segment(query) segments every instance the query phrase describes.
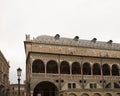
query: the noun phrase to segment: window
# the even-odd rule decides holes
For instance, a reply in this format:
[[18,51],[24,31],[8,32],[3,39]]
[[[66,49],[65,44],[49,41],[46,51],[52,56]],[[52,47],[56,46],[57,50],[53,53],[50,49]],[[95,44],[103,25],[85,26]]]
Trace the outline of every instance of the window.
[[71,89],[71,83],[68,83],[68,88]]
[[75,83],[72,84],[74,89],[75,87],[76,89],[76,84]]
[[68,87],[69,89],[76,88],[76,84],[74,83],[68,83]]
[[91,83],[90,86],[90,88],[97,88],[97,85],[95,83]]

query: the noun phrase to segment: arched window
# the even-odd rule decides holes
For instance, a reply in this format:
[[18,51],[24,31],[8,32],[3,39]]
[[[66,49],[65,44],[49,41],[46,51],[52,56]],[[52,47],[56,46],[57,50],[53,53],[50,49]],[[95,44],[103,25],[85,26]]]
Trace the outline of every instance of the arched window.
[[70,74],[70,67],[68,62],[64,61],[62,61],[60,67],[60,73],[63,74]]
[[119,69],[117,65],[115,64],[113,65],[112,66],[112,75],[115,76],[119,76]]
[[101,75],[100,65],[96,63],[94,64],[93,65],[93,75]]
[[47,73],[58,73],[58,64],[53,60],[52,60],[48,62],[47,65]]
[[89,63],[84,63],[83,66],[83,75],[91,75],[91,67]]
[[103,76],[104,75],[110,75],[110,66],[108,64],[104,64],[102,67]]
[[72,74],[81,74],[81,70],[80,65],[78,62],[74,62],[72,65]]
[[45,71],[45,66],[42,60],[35,60],[32,65],[32,72],[35,73],[44,73]]

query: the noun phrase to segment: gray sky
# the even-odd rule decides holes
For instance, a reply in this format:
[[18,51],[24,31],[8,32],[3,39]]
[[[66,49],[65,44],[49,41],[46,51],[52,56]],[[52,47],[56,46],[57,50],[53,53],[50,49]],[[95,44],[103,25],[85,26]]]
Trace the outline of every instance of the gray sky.
[[25,56],[24,45],[23,41],[25,40],[25,36],[26,34],[30,34],[32,39],[32,37],[36,37],[40,35],[49,35],[53,36],[56,34],[60,34],[62,38],[63,37],[67,37],[72,38],[77,35],[82,39],[86,39],[90,40],[95,37],[100,41],[104,41],[106,42],[112,38],[113,42],[120,43],[120,0],[0,0],[0,49],[8,61],[10,61],[10,79],[11,83],[17,83],[16,68],[21,67],[23,71],[22,72],[22,83],[25,79]]

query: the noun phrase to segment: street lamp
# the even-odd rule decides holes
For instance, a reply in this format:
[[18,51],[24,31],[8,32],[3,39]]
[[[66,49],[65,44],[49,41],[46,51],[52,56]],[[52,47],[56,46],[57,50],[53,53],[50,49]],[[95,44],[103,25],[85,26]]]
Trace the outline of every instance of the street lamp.
[[18,96],[20,96],[20,81],[21,79],[20,78],[22,70],[23,69],[19,68],[17,70],[18,82]]

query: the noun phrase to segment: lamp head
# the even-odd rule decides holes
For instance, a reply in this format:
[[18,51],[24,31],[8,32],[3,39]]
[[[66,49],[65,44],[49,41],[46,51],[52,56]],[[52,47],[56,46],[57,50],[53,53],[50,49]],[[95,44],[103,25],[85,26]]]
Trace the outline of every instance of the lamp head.
[[17,70],[17,76],[20,78],[22,70],[23,69],[19,68]]

